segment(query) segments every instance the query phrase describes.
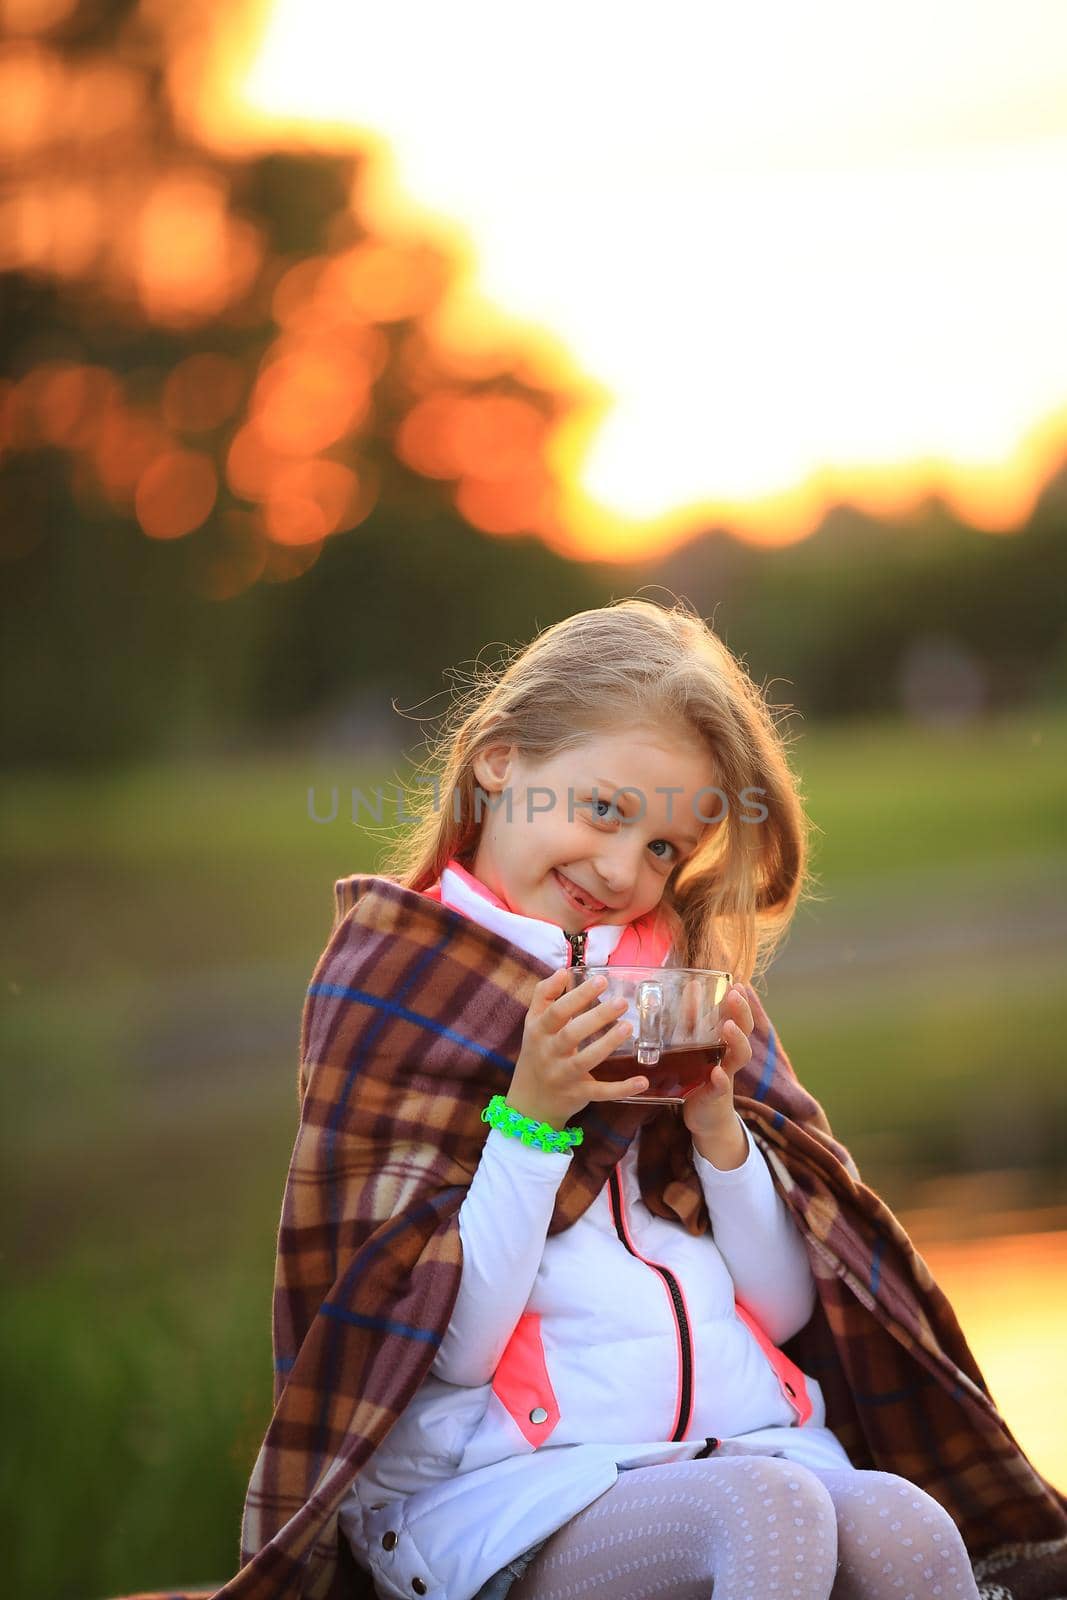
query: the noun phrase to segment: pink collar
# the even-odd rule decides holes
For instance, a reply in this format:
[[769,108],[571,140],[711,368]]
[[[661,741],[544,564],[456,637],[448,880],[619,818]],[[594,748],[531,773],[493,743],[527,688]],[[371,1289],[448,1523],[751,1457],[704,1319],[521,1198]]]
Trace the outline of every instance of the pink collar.
[[[460,911],[501,934],[555,968],[573,964],[573,952],[563,928],[557,924],[517,912],[454,857],[447,864],[439,881],[422,892],[428,897]],[[586,929],[585,961],[591,966],[612,964],[661,966],[667,961],[672,943],[668,924],[657,907],[628,924],[593,924]]]

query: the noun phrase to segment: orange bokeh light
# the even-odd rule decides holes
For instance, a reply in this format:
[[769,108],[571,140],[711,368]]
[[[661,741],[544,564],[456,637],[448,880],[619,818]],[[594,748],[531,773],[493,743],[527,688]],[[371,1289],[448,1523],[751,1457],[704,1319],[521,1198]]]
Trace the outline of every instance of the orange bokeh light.
[[360,357],[359,343],[331,340],[282,339],[272,347],[256,382],[250,409],[267,448],[294,455],[311,454],[331,445],[362,422],[370,411],[371,375]]
[[138,520],[146,534],[156,539],[172,539],[184,536],[202,525],[211,513],[217,494],[217,475],[211,458],[202,452],[172,449],[156,457],[143,471],[136,485],[135,507]]
[[66,131],[72,140],[97,143],[134,128],[144,111],[145,95],[143,77],[136,69],[102,56],[68,72],[64,92]]
[[71,449],[87,449],[98,436],[105,419],[121,402],[121,387],[115,375],[105,368],[63,361],[55,361],[41,364],[30,371],[18,384],[18,397],[27,428],[31,428],[40,442]]
[[89,270],[96,260],[104,239],[105,221],[101,202],[90,186],[75,182],[42,182],[31,188],[13,191],[0,205],[0,270],[26,271],[39,270],[52,271],[59,277],[77,278]]
[[212,430],[233,415],[240,402],[245,382],[240,364],[232,358],[209,351],[186,357],[170,372],[164,384],[161,401],[162,415],[168,426],[176,431],[198,433]]
[[171,446],[172,440],[153,414],[142,408],[116,408],[107,413],[102,420],[92,447],[92,456],[99,482],[113,504],[124,509],[132,505],[135,488],[149,463]]
[[89,185],[82,183],[54,185],[48,197],[51,234],[49,257],[52,268],[61,277],[78,278],[84,275],[96,260],[105,236],[106,222],[104,210],[98,197]]
[[438,300],[444,285],[444,274],[440,263],[428,252],[377,241],[365,241],[328,262],[318,289],[322,300],[338,311],[359,316],[373,322],[388,322],[420,316]]
[[323,507],[310,496],[273,491],[264,505],[264,520],[269,536],[276,544],[290,546],[321,544],[331,531]]
[[320,319],[316,298],[319,285],[328,263],[327,258],[320,256],[309,256],[298,261],[282,273],[274,287],[272,298],[272,314],[280,326],[300,329],[309,321],[317,323]]
[[528,402],[505,394],[489,393],[466,397],[457,408],[453,425],[451,445],[455,460],[461,473],[477,475],[487,480],[506,480],[539,457],[546,433],[545,421]]
[[27,154],[61,142],[98,143],[132,128],[144,110],[143,76],[135,69],[102,55],[74,63],[62,59],[56,52],[33,42],[9,45],[0,51],[0,103],[4,110],[0,122],[0,146],[10,155]]
[[291,462],[275,474],[265,500],[264,521],[270,537],[280,544],[305,544],[322,540],[343,528],[350,528],[366,516],[370,508],[367,496],[361,496],[359,479],[352,469],[333,461],[317,459]]
[[463,396],[455,392],[442,391],[428,396],[416,403],[400,423],[396,431],[395,442],[396,453],[407,465],[424,476],[444,479],[458,477],[461,470],[454,438],[459,422],[459,409],[463,402]]
[[535,468],[508,481],[491,481],[474,477],[465,478],[455,492],[456,504],[463,516],[473,525],[485,532],[504,536],[524,532],[539,532],[554,503],[552,489],[543,472]]
[[23,155],[56,139],[62,119],[62,100],[65,78],[63,66],[53,53],[32,44],[6,47],[0,54],[0,106],[4,107],[0,121],[0,145],[9,156]]
[[467,394],[441,391],[417,402],[397,429],[397,453],[417,472],[437,478],[457,478],[468,475],[491,481],[505,481],[528,470],[531,461],[540,460],[548,427],[533,405],[517,397],[498,393]]
[[67,19],[75,8],[78,0],[3,0],[0,4],[0,25],[10,34],[30,34],[44,31]]
[[232,439],[226,459],[226,476],[232,492],[240,498],[254,500],[265,498],[275,476],[288,459],[269,447],[258,426],[254,420],[239,428]]
[[146,315],[162,323],[180,326],[211,319],[247,288],[259,267],[263,245],[260,231],[247,221],[229,215],[226,185],[208,171],[174,172],[160,179],[146,197],[135,223],[133,249],[137,285]]

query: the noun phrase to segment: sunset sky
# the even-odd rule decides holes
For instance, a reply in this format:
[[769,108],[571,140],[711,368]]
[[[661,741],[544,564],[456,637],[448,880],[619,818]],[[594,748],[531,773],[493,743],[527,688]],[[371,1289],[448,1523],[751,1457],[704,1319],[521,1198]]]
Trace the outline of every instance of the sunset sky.
[[441,335],[464,346],[516,325],[532,334],[544,368],[588,390],[588,402],[553,442],[577,542],[587,548],[647,549],[717,520],[759,539],[786,542],[808,533],[828,501],[845,496],[875,511],[894,511],[934,488],[991,533],[1017,526],[1067,442],[1067,16],[1061,0],[887,5],[666,3],[655,10],[548,0],[534,8],[487,4],[355,6],[344,0],[276,0],[222,41],[205,118],[218,140],[249,141],[286,130],[327,147],[372,143],[375,153],[364,198],[376,226],[401,233],[415,226],[453,239],[469,266],[441,316]]

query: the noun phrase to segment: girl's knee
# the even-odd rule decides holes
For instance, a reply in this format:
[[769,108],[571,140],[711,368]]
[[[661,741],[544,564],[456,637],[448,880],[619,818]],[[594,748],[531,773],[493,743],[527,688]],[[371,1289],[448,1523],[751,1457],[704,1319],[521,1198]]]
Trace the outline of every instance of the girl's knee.
[[839,1556],[850,1583],[882,1583],[889,1594],[891,1586],[926,1596],[954,1600],[977,1594],[968,1553],[954,1518],[939,1502],[909,1479],[895,1474],[867,1470],[834,1478],[831,1484],[839,1508]]
[[835,1506],[826,1486],[809,1470],[787,1459],[770,1457],[765,1463],[761,1478],[761,1508],[767,1520],[763,1523],[767,1566],[764,1578],[765,1593],[785,1600],[800,1595],[812,1600],[826,1600],[832,1589],[838,1565],[838,1530]]
[[799,1464],[780,1457],[768,1457],[760,1466],[765,1489],[764,1504],[772,1516],[785,1518],[786,1525],[793,1529],[804,1523],[811,1523],[836,1540],[837,1521],[834,1503],[828,1488],[815,1474]]
[[900,1521],[903,1529],[911,1524],[913,1536],[917,1533],[936,1545],[944,1542],[954,1546],[962,1546],[963,1542],[958,1526],[952,1516],[938,1500],[907,1478],[894,1474],[883,1474],[889,1486],[891,1519]]

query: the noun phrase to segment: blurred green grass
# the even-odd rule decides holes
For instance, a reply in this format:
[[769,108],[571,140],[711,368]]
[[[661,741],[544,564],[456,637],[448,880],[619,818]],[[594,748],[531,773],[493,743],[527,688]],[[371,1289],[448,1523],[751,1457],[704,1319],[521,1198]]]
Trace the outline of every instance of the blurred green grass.
[[[236,1570],[243,1491],[271,1411],[270,1304],[277,1219],[297,1120],[296,1071],[303,992],[332,925],[334,878],[373,867],[409,769],[402,760],[299,755],[243,756],[208,767],[134,768],[105,777],[7,776],[0,785],[5,887],[4,1261],[7,1269],[5,1490],[13,1593],[64,1600],[223,1578]],[[1035,1203],[1062,1195],[1062,1157],[1054,1131],[1064,1125],[1062,956],[1047,922],[1067,879],[1067,712],[1041,707],[965,729],[919,729],[898,721],[801,728],[793,751],[817,834],[818,900],[804,906],[768,982],[768,1009],[798,1073],[822,1102],[870,1184],[902,1210],[933,1175],[1011,1169]],[[383,821],[350,822],[351,788],[386,791]],[[308,789],[324,815],[338,786],[338,821],[310,821]]]

